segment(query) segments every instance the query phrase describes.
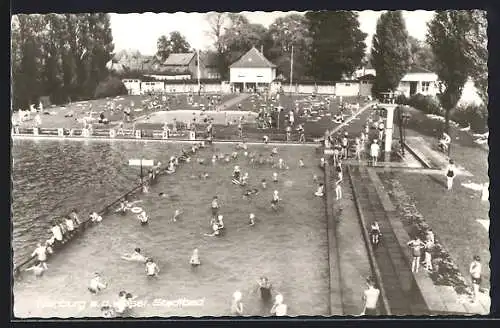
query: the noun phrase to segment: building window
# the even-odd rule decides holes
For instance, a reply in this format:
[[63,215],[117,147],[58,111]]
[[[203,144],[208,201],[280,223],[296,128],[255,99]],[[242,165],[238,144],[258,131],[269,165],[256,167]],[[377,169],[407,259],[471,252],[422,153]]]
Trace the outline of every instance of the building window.
[[427,92],[429,91],[430,83],[431,82],[422,82],[422,92]]
[[245,77],[245,75],[238,75],[239,78],[241,78]]
[[350,87],[350,83],[345,83],[345,85],[344,83],[345,87]]
[[262,75],[257,75],[258,78],[262,78],[264,76]]

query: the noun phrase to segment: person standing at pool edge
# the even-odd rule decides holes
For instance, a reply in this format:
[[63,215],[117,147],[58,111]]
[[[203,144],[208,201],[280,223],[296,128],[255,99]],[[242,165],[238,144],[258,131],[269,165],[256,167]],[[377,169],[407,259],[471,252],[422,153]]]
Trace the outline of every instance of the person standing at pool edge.
[[473,287],[473,297],[472,302],[476,302],[477,301],[477,297],[479,294],[480,287],[481,281],[481,272],[482,270],[480,261],[480,257],[476,255],[476,256],[473,257],[473,261],[471,262],[469,270]]
[[373,316],[377,315],[377,305],[380,293],[379,289],[375,287],[375,283],[371,277],[366,279],[367,289],[363,293],[363,310],[361,315],[369,315]]

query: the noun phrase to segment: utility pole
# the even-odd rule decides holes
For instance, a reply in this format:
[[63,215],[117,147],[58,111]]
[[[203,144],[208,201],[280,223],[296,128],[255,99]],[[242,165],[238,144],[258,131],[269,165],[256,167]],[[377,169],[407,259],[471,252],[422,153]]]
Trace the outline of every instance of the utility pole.
[[199,49],[197,49],[197,75],[198,85],[199,95],[201,91],[200,74],[200,64]]
[[292,97],[292,88],[293,72],[293,61],[294,47],[292,43],[291,52],[291,59],[290,76],[290,97]]

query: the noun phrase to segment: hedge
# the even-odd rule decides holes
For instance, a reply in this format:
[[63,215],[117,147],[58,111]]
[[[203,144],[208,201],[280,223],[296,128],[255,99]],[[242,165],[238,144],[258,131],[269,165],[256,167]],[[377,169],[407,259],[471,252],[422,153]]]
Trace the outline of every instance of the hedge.
[[470,125],[472,131],[479,133],[485,133],[488,129],[488,110],[486,106],[482,105],[471,104],[469,105],[461,105],[451,112],[450,119],[458,123],[459,125],[464,127]]

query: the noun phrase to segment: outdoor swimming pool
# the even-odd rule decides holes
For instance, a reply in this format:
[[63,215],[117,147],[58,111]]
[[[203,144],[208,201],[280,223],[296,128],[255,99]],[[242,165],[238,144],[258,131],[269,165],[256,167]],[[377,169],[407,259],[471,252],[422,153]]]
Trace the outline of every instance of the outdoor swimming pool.
[[[272,184],[272,173],[277,170],[270,167],[252,167],[241,152],[237,161],[201,166],[195,160],[182,166],[175,175],[161,177],[148,194],[138,195],[151,218],[149,227],[141,227],[133,215],[108,215],[101,224],[86,231],[83,236],[71,243],[49,261],[49,271],[39,280],[28,274],[14,284],[14,314],[19,317],[70,317],[101,316],[101,311],[90,302],[114,301],[120,289],[131,292],[144,302],[133,309],[133,316],[227,316],[232,293],[236,290],[242,291],[246,315],[268,315],[268,309],[262,308],[256,293],[256,278],[267,275],[278,291],[283,294],[291,315],[327,315],[329,294],[328,252],[324,200],[313,195],[317,185],[311,180],[314,174],[322,175],[317,166],[318,159],[313,147],[281,146],[278,151],[290,168],[279,172],[279,183]],[[49,221],[52,216],[68,213],[71,208],[78,208],[81,215],[100,209],[137,184],[139,169],[127,166],[129,158],[156,159],[166,164],[169,157],[179,152],[182,144],[133,142],[14,140],[13,145],[13,233],[14,262],[18,261],[31,253],[37,241],[44,241],[49,234]],[[137,246],[158,262],[161,272],[158,280],[148,281],[145,276],[143,265],[121,261],[120,256]],[[216,239],[203,236],[208,230],[210,200],[215,194],[220,197],[227,231],[225,236]],[[267,180],[269,186],[250,201],[242,196],[244,189],[231,183],[230,178],[234,164],[250,175],[250,187],[258,187],[262,177]],[[94,296],[87,292],[88,281],[97,270],[110,285],[102,294]],[[201,151],[195,157],[211,158],[213,151],[231,153],[235,144],[225,144]],[[273,189],[279,190],[285,207],[275,214],[269,206]],[[193,272],[188,264],[190,254],[195,247],[199,248],[202,266]],[[269,155],[271,146],[250,146],[248,150]],[[181,220],[175,223],[169,221],[177,208],[184,210]],[[256,213],[257,223],[254,227],[247,226],[250,211]],[[197,175],[206,171],[210,176],[206,181],[200,180]],[[300,169],[297,163],[302,157],[308,167]],[[178,299],[186,299],[185,306],[174,305]],[[159,192],[165,192],[169,197],[158,197]]]

